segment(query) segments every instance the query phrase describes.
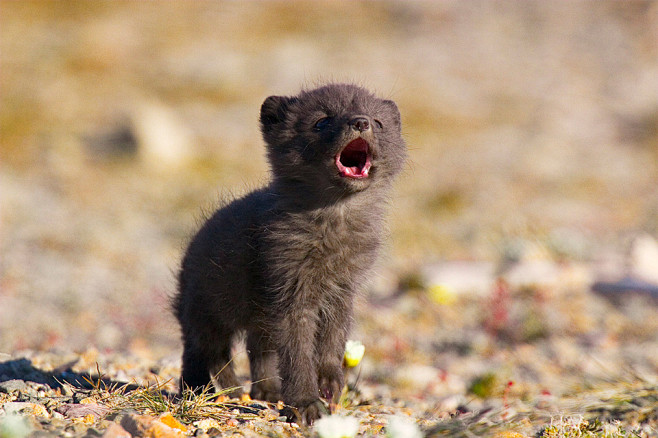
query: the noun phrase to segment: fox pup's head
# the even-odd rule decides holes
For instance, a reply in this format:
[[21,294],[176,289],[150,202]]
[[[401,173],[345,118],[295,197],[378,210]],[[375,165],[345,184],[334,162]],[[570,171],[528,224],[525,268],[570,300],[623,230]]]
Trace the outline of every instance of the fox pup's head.
[[365,190],[374,185],[388,183],[402,168],[406,155],[406,146],[401,134],[401,120],[399,110],[393,101],[378,98],[367,90],[354,85],[342,84],[331,84],[307,91],[303,91],[295,97],[269,96],[262,105],[260,119],[263,136],[266,143],[268,157],[276,184],[293,190],[297,187],[308,194],[313,193],[319,196],[341,197]]

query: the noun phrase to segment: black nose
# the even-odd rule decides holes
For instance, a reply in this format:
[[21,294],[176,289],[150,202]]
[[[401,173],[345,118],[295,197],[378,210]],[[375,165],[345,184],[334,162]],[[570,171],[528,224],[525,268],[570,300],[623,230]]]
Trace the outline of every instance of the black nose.
[[362,132],[366,131],[370,129],[370,124],[369,120],[365,117],[355,117],[349,122],[351,127],[355,130],[361,132]]

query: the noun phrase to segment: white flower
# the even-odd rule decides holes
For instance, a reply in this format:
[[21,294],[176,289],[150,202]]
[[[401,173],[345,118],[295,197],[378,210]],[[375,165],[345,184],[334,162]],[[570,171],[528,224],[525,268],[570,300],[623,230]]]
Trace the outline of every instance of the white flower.
[[409,418],[398,416],[391,416],[388,420],[388,424],[386,427],[386,433],[388,438],[422,438],[423,435],[415,422]]
[[358,431],[359,423],[355,418],[335,415],[325,416],[315,422],[315,430],[318,434],[320,438],[351,438],[355,437]]
[[365,350],[365,346],[359,341],[348,340],[345,345],[344,362],[346,367],[351,368],[357,366],[360,362],[364,355]]

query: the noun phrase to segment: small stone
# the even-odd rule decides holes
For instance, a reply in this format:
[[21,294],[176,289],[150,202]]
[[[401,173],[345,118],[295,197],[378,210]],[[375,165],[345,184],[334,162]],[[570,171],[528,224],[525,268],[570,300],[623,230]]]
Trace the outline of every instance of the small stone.
[[111,412],[105,417],[106,420],[111,421],[115,423],[120,424],[124,417],[131,415],[138,415],[137,411],[133,409],[124,409],[119,411]]
[[219,428],[221,427],[220,423],[216,420],[212,419],[203,419],[197,421],[193,423],[196,428],[201,430],[208,431],[213,428]]
[[46,418],[50,416],[48,412],[44,406],[36,403],[24,402],[9,402],[4,405],[4,410],[7,415],[16,414],[28,414],[40,417],[46,417]]
[[51,398],[43,398],[42,401],[43,404],[50,414],[53,414],[55,410],[60,404],[55,399]]
[[494,438],[525,438],[525,435],[515,431],[502,431],[504,432],[499,432],[494,435]]
[[132,436],[122,427],[115,423],[111,423],[105,431],[102,438],[132,438]]
[[144,415],[133,415],[126,415],[121,421],[121,426],[134,437],[148,437],[171,438],[180,438],[184,437],[184,434],[181,430],[173,428],[156,419],[156,418]]
[[65,431],[70,433],[74,435],[82,435],[88,428],[89,427],[85,424],[81,423],[72,423],[65,427]]
[[84,400],[88,398],[89,398],[89,393],[88,391],[80,390],[81,391],[76,391],[73,395],[73,399],[74,403],[81,403],[83,399]]
[[44,429],[52,431],[53,430],[63,430],[70,422],[66,420],[58,418],[54,418],[47,419],[43,419],[39,422]]
[[100,431],[93,427],[90,427],[86,432],[83,438],[96,438],[101,437],[104,435],[103,432]]
[[86,424],[92,424],[96,421],[96,417],[92,414],[88,414],[83,417],[82,418],[82,422]]
[[25,381],[18,379],[8,380],[0,383],[0,392],[9,394],[13,392],[20,391],[25,391],[28,387]]
[[171,413],[167,412],[159,416],[158,420],[166,425],[175,429],[178,429],[186,433],[187,429],[182,423],[181,423],[173,417]]
[[272,409],[266,409],[259,412],[259,416],[263,418],[264,420],[269,421],[278,421],[279,416],[280,416],[279,412]]
[[149,429],[152,425],[155,419],[151,417],[133,414],[131,414],[123,417],[120,424],[127,432],[134,436],[143,436],[145,431]]
[[126,431],[123,427],[116,423],[111,423],[109,427],[107,428],[102,436],[104,438],[132,438],[131,434]]
[[651,282],[658,286],[658,241],[648,234],[640,236],[633,241],[631,255],[631,269],[634,275],[645,281]]
[[109,408],[96,404],[80,404],[72,403],[63,405],[57,408],[56,411],[64,415],[69,418],[74,418],[85,417],[88,415],[92,415],[96,417],[101,417],[109,412]]
[[43,405],[34,403],[32,408],[32,412],[34,416],[48,418],[50,417],[50,415],[47,410]]
[[63,384],[61,388],[61,394],[67,397],[72,397],[74,394],[74,392],[71,386],[67,384]]
[[134,135],[139,146],[139,152],[148,164],[159,170],[178,167],[188,161],[192,157],[191,140],[192,134],[173,109],[163,104],[155,102],[141,104],[133,120]]

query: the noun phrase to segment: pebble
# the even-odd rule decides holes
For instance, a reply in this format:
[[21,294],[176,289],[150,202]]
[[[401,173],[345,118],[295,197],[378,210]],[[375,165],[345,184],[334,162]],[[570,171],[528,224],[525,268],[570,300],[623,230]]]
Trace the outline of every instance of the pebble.
[[109,408],[96,404],[89,403],[85,404],[77,403],[71,403],[60,406],[55,411],[64,415],[68,418],[75,418],[84,417],[88,415],[92,415],[96,417],[101,417],[105,415],[109,412]]
[[216,420],[212,419],[202,419],[204,420],[199,420],[195,422],[194,421],[194,425],[197,429],[206,431],[207,432],[214,428],[217,429],[221,428],[221,427],[220,423]]
[[634,275],[643,280],[658,285],[658,241],[648,234],[636,238],[632,244],[631,257],[631,269]]
[[131,434],[118,424],[113,422],[112,422],[105,431],[102,437],[105,438],[132,438]]
[[63,384],[65,385],[62,385],[61,390],[62,395],[69,397],[72,397],[74,394],[74,392],[71,386],[67,384]]
[[185,426],[173,417],[173,415],[169,412],[165,412],[158,417],[158,420],[171,428],[180,430],[185,433],[187,430],[186,426]]
[[138,415],[132,414],[124,417],[121,421],[121,426],[135,438],[140,437],[178,438],[185,437],[184,433],[179,429],[169,426],[158,419],[145,415]]
[[24,380],[17,379],[8,380],[0,383],[0,392],[4,393],[9,394],[13,392],[24,391],[29,387]]
[[33,415],[39,417],[50,417],[50,415],[44,406],[36,403],[24,402],[9,402],[4,404],[4,410],[7,415],[18,414],[24,414]]
[[64,428],[64,431],[69,432],[75,435],[80,435],[84,433],[88,430],[88,425],[83,423],[71,423]]

